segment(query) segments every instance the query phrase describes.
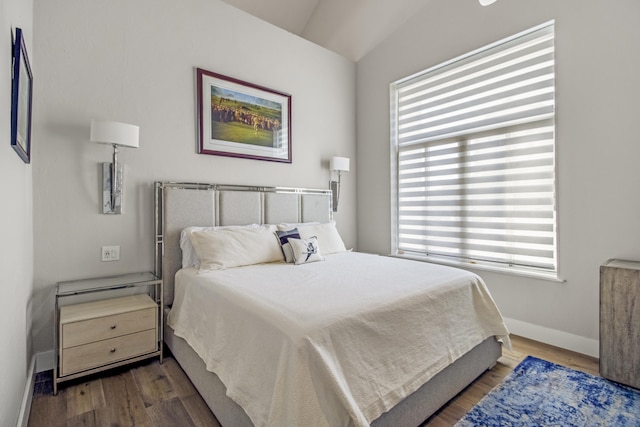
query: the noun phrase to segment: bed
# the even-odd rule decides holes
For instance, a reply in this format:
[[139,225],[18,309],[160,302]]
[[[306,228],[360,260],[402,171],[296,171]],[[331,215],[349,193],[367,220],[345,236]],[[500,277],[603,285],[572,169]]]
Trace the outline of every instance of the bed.
[[[508,332],[481,278],[458,269],[367,254],[353,253],[340,246],[332,220],[331,191],[320,190],[158,182],[156,186],[156,273],[163,278],[166,311],[163,340],[223,426],[283,425],[350,426],[417,426],[486,370],[492,367],[500,356],[502,343],[508,344]],[[214,239],[210,249],[218,251],[221,236],[263,235],[289,232],[292,228],[301,233],[288,241],[300,252],[293,262],[247,262],[236,268],[207,267],[206,254],[198,239]],[[195,226],[202,227],[190,233],[202,259],[199,269],[185,259],[183,230]],[[216,234],[220,227],[234,229]],[[317,250],[303,248],[313,242]],[[216,262],[226,254],[215,253]]]

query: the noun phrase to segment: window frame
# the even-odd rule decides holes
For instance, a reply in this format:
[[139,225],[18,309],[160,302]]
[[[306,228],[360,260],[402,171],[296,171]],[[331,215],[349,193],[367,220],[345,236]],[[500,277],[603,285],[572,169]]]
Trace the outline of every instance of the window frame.
[[[554,94],[553,111],[551,119],[553,128],[553,220],[553,269],[513,265],[503,262],[486,261],[470,258],[448,257],[408,251],[400,250],[400,229],[399,208],[400,188],[399,166],[400,148],[398,119],[399,113],[399,85],[460,61],[489,51],[493,48],[523,37],[543,29],[550,27],[555,41],[555,22],[552,20],[475,50],[391,83],[390,88],[390,140],[391,202],[391,242],[392,256],[413,259],[463,267],[511,274],[521,276],[537,278],[557,282],[564,282],[560,277],[559,248],[559,231],[558,180],[558,160],[556,130],[557,116],[557,101]],[[553,91],[556,92],[556,64],[555,53],[553,53]],[[466,133],[467,137],[483,131],[482,130]]]

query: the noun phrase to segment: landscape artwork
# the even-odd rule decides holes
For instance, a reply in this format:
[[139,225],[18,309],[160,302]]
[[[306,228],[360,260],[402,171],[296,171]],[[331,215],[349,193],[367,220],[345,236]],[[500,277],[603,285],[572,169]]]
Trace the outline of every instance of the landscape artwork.
[[291,163],[291,137],[290,122],[291,96],[246,82],[204,70],[197,69],[198,85],[199,127],[199,153]]

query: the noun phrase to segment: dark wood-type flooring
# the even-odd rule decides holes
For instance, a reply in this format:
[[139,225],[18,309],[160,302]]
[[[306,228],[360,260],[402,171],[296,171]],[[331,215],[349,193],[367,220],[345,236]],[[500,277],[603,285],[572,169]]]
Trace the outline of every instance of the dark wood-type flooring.
[[[122,368],[78,381],[61,384],[58,395],[52,396],[51,372],[38,373],[29,420],[29,427],[88,426],[121,427],[135,426],[164,427],[199,426],[216,427],[220,425],[175,360],[171,357],[166,357],[161,365],[157,360],[144,362],[128,368]],[[452,426],[527,356],[531,355],[578,370],[598,375],[598,363],[597,359],[512,335],[513,350],[503,350],[503,355],[493,369],[486,372],[429,419],[420,427],[437,427]]]

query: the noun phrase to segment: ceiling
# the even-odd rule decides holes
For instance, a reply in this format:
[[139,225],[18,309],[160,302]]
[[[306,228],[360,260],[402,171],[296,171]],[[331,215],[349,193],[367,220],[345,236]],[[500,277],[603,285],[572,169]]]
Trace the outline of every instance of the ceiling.
[[430,0],[222,0],[227,3],[250,14],[355,61],[361,58],[383,40],[390,35],[426,4]]

